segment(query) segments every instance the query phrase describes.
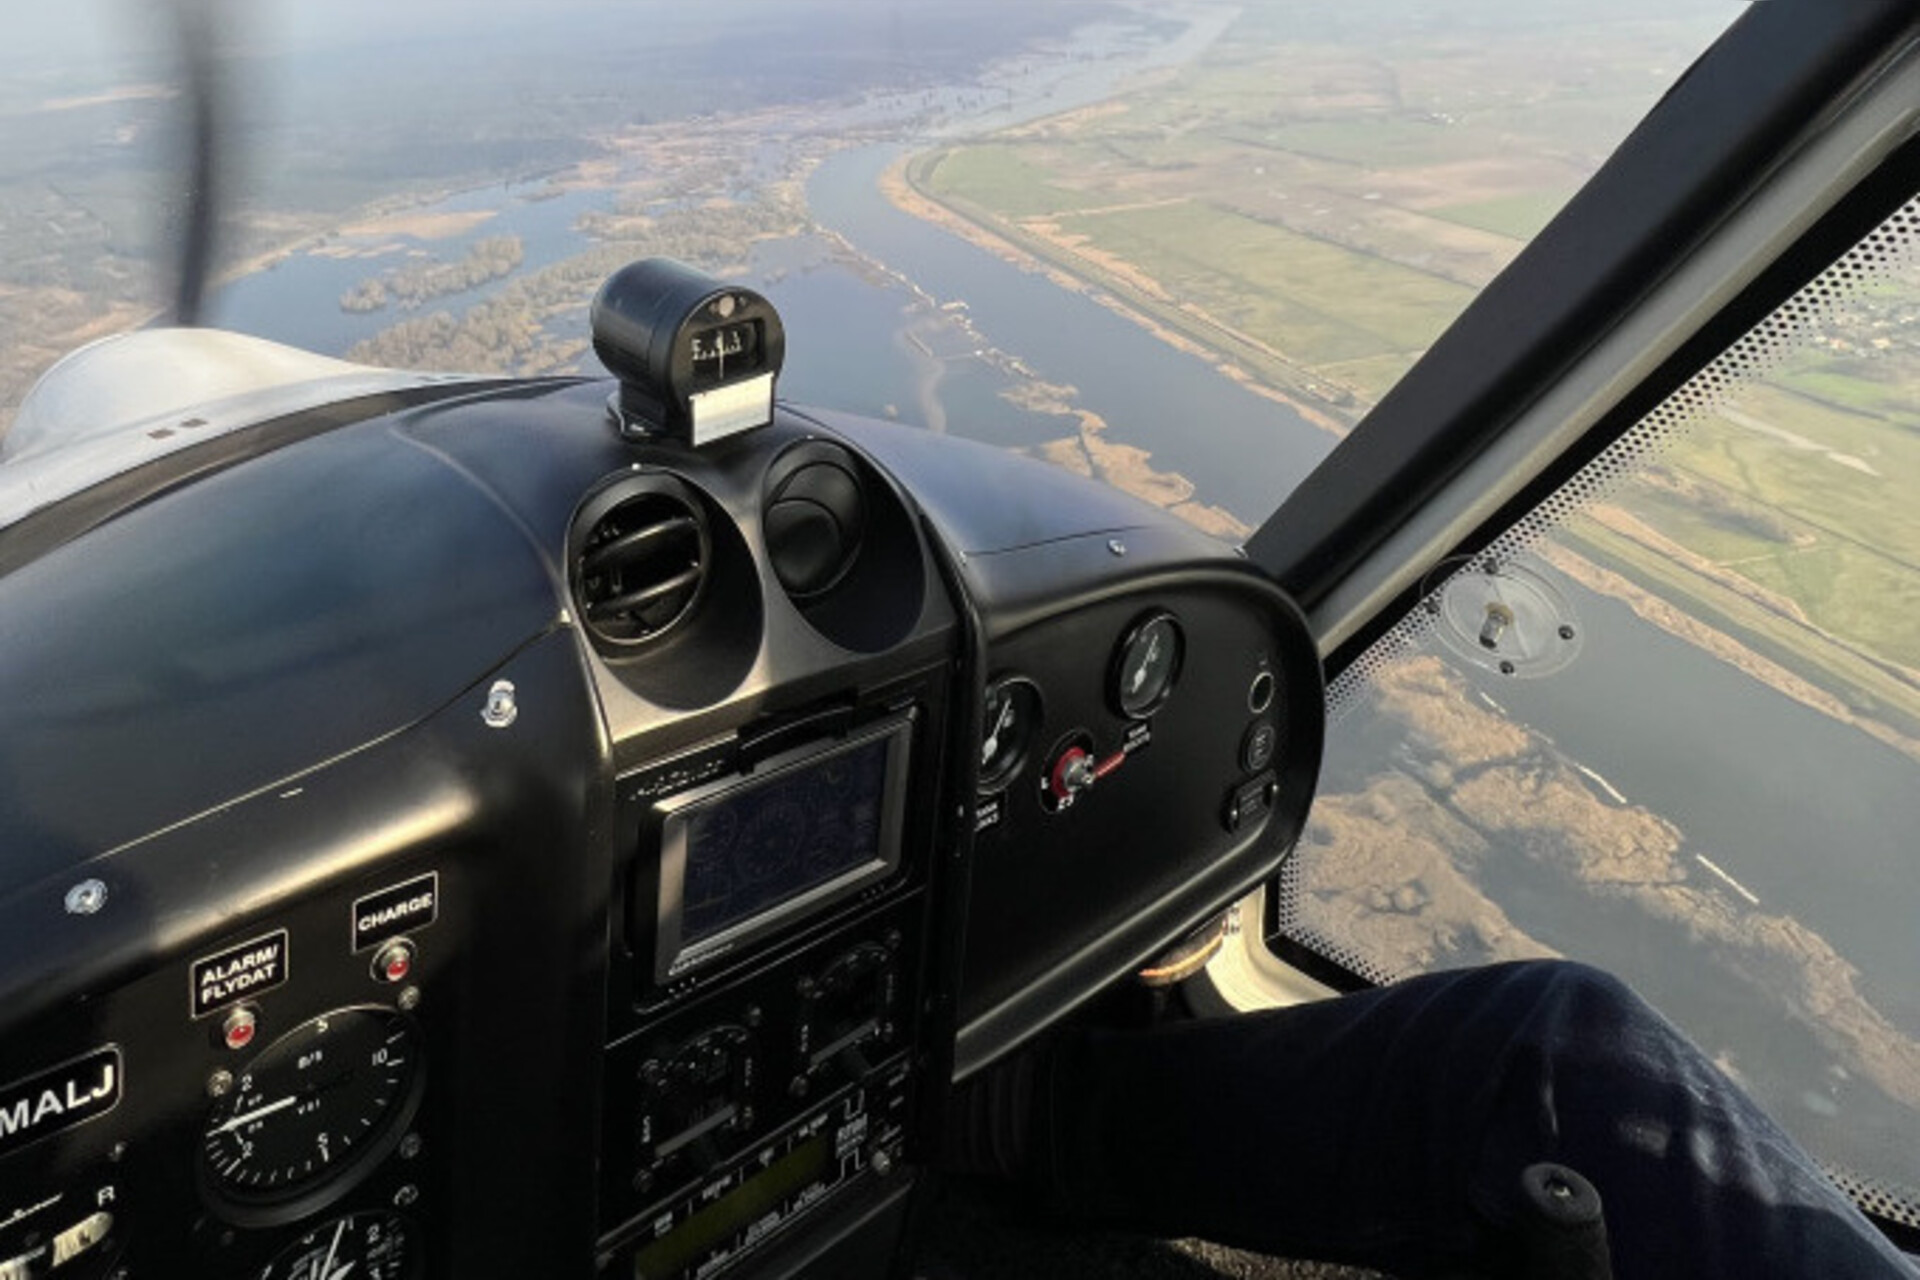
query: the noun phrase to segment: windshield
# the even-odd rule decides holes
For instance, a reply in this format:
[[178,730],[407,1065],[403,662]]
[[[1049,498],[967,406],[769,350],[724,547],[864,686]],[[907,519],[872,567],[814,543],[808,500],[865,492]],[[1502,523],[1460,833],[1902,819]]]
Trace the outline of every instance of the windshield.
[[[752,0],[716,11],[654,3],[207,5],[221,48],[219,235],[207,322],[357,363],[460,372],[601,373],[588,345],[585,305],[599,281],[626,260],[664,253],[761,288],[782,312],[790,338],[783,397],[985,438],[1103,478],[1235,540],[1260,521],[1592,170],[1738,7],[1721,0],[1618,6],[1509,3],[1129,6],[1088,0],[968,3]],[[91,339],[163,319],[189,208],[183,189],[187,108],[173,58],[175,7],[90,3],[14,18],[0,98],[0,170],[8,248],[0,265],[0,429],[51,361]]]

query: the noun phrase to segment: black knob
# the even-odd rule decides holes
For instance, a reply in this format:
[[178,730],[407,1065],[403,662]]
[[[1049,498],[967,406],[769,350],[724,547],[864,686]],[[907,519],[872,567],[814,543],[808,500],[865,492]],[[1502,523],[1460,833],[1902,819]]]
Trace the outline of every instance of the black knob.
[[1520,1176],[1521,1216],[1516,1226],[1522,1274],[1532,1280],[1611,1280],[1612,1272],[1601,1199],[1596,1188],[1576,1171],[1559,1164],[1541,1163],[1528,1166]]
[[860,1081],[866,1079],[873,1069],[871,1064],[857,1045],[850,1044],[842,1048],[835,1056],[835,1062],[851,1081]]

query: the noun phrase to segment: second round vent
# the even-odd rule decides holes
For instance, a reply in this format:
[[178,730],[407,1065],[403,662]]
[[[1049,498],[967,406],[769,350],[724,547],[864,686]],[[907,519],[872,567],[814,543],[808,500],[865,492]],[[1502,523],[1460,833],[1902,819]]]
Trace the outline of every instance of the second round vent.
[[702,502],[692,489],[673,477],[651,475],[618,484],[591,499],[581,512],[573,541],[572,585],[584,624],[595,637],[618,648],[642,645],[664,634],[691,612],[705,585],[712,550]]
[[867,500],[857,464],[846,449],[831,442],[815,440],[792,447],[777,459],[767,478],[763,516],[765,538],[774,573],[792,598],[805,601],[829,591],[844,578],[857,557],[865,537],[868,518]]

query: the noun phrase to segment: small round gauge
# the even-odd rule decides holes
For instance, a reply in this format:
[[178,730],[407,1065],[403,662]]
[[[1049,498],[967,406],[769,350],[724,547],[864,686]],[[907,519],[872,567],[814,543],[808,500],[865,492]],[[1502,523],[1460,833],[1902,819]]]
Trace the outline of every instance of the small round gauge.
[[375,1280],[409,1280],[420,1271],[418,1252],[409,1236],[406,1221],[396,1214],[375,1212],[345,1216],[319,1226],[279,1253],[259,1275],[257,1280]]
[[994,791],[1005,785],[1024,763],[1034,733],[1040,724],[1041,702],[1038,688],[1024,677],[1010,676],[994,681],[986,691],[979,764],[978,787],[981,792]]
[[1143,718],[1159,707],[1170,694],[1181,669],[1184,643],[1182,629],[1173,614],[1162,611],[1147,615],[1136,622],[1121,641],[1113,659],[1111,695],[1115,709],[1129,718]]
[[246,1225],[261,1225],[305,1215],[338,1197],[391,1151],[417,1108],[423,1078],[413,1025],[404,1013],[364,1006],[330,1012],[294,1028],[260,1053],[209,1113],[199,1156],[203,1187],[227,1216]]

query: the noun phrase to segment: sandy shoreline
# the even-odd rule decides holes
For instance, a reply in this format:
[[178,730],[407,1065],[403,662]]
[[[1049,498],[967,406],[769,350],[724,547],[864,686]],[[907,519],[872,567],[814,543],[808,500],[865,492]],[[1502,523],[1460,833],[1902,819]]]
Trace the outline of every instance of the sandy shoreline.
[[[912,157],[897,160],[880,177],[882,194],[901,211],[938,227],[1024,271],[1041,275],[1057,286],[1082,295],[1136,325],[1176,349],[1207,361],[1217,372],[1236,381],[1251,392],[1290,409],[1306,421],[1340,439],[1350,431],[1349,425],[1317,408],[1262,381],[1219,352],[1165,326],[1148,315],[1129,306],[1098,285],[1038,257],[952,209],[913,184],[906,171]],[[1148,292],[1161,293],[1157,284],[1129,269],[1127,275]],[[1219,322],[1196,312],[1197,317],[1212,325]],[[1068,246],[1055,244],[1065,252]]]

